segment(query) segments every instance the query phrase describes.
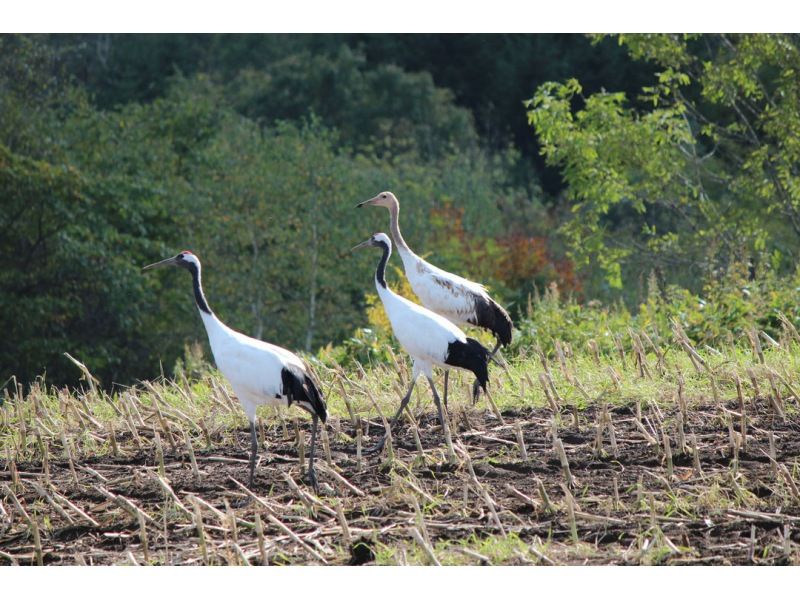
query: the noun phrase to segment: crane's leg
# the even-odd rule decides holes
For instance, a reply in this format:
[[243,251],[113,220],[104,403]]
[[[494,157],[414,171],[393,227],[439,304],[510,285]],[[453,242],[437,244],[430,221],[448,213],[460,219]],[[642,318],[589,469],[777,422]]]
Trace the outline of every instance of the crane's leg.
[[432,376],[427,376],[432,391],[435,404],[437,408],[439,417],[440,423],[442,427],[443,434],[445,434],[445,438],[447,438],[448,432],[448,424],[445,416],[446,412],[446,408],[443,410],[442,404],[439,397],[434,384]]
[[448,388],[449,374],[449,370],[445,369],[444,378],[444,404],[446,410],[448,407]]
[[406,407],[410,400],[416,381],[416,372],[415,374],[408,391],[402,400],[399,408],[389,424],[389,429],[379,442],[371,448],[366,450],[364,454],[373,454],[381,451],[391,430],[399,418],[402,412]]
[[318,424],[318,415],[313,415],[312,433],[311,442],[311,448],[306,478],[309,484],[311,484],[317,494],[318,492],[318,485],[314,467],[314,463],[316,444],[316,440]]
[[249,466],[249,478],[248,487],[253,488],[255,466],[258,449],[258,443],[256,429],[255,418],[250,420],[251,440],[251,450]]
[[[478,398],[480,391],[480,386],[478,380],[476,379],[473,384],[473,405],[477,403]],[[490,359],[492,359],[499,349],[501,345],[498,339],[494,348],[490,354]]]

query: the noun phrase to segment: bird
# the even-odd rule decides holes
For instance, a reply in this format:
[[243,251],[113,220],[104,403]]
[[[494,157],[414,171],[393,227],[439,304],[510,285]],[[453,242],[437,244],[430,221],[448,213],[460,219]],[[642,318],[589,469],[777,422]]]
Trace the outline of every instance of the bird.
[[[429,263],[413,252],[406,243],[399,229],[399,202],[393,192],[385,191],[370,199],[360,203],[355,207],[372,206],[379,206],[387,208],[390,214],[390,231],[404,266],[404,270],[411,287],[423,306],[448,320],[458,326],[471,325],[491,331],[497,341],[491,353],[492,359],[501,346],[509,345],[512,339],[513,323],[507,311],[490,297],[485,287],[480,284],[443,270]],[[444,383],[444,400],[447,407],[448,380],[449,373],[446,369]],[[477,400],[478,386],[476,383],[473,387],[473,402]]]
[[432,367],[458,368],[470,371],[475,375],[477,384],[485,391],[488,380],[488,362],[490,358],[490,351],[475,339],[467,337],[461,329],[444,317],[393,292],[388,286],[385,279],[385,268],[392,251],[392,242],[384,232],[378,232],[362,243],[352,248],[352,251],[369,247],[381,248],[383,253],[375,273],[375,285],[394,334],[402,347],[413,359],[411,384],[390,424],[386,434],[377,445],[367,452],[373,453],[380,450],[394,425],[409,401],[417,379],[421,373],[428,379],[442,427],[445,431],[447,426],[441,403],[433,381]]
[[306,479],[317,490],[317,481],[314,466],[315,447],[318,421],[327,422],[327,408],[318,382],[308,366],[298,356],[286,349],[248,336],[232,329],[223,323],[209,307],[204,294],[201,281],[201,263],[198,257],[190,251],[183,251],[173,257],[145,266],[141,271],[170,266],[180,267],[190,272],[193,282],[194,299],[205,327],[213,355],[218,368],[229,382],[250,422],[251,442],[248,485],[252,488],[258,444],[255,423],[257,406],[266,404],[290,406],[294,404],[311,414],[313,422],[310,455]]

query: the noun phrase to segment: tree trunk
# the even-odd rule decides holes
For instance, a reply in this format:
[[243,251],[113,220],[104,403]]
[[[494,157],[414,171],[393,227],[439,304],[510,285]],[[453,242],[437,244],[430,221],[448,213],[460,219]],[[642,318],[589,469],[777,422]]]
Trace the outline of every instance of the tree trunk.
[[317,225],[315,221],[312,224],[312,253],[311,274],[309,286],[309,300],[308,323],[305,345],[305,351],[310,353],[312,344],[316,321],[316,305],[317,283],[318,257],[318,244]]

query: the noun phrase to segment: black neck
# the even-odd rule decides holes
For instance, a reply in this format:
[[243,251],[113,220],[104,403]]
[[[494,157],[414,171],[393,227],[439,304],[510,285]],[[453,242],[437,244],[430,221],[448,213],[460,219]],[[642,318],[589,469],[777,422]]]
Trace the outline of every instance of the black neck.
[[383,248],[383,254],[377,268],[375,276],[377,283],[381,285],[383,288],[387,288],[387,284],[385,280],[385,271],[386,265],[390,256],[391,250],[389,246],[385,244],[381,243],[381,245]]
[[195,299],[198,308],[202,311],[210,315],[212,313],[207,303],[202,289],[199,269],[192,264],[189,269],[192,275],[193,281],[193,287]]

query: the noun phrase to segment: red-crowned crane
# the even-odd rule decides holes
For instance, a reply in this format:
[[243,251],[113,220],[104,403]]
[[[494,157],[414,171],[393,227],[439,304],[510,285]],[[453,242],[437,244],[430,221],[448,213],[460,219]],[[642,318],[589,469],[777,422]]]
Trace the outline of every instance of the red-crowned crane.
[[[399,226],[399,202],[393,193],[385,191],[370,199],[358,204],[357,207],[368,206],[381,206],[387,208],[390,214],[390,231],[411,287],[423,306],[445,318],[458,326],[469,324],[492,331],[497,341],[490,355],[494,356],[500,347],[511,343],[513,326],[512,321],[506,310],[489,296],[484,286],[433,266],[414,253],[408,246],[402,236]],[[444,399],[447,407],[448,383],[449,371],[445,370]],[[477,398],[478,386],[476,383],[473,387],[473,401]]]
[[[385,278],[385,268],[391,254],[392,242],[385,233],[379,232],[354,248],[376,247],[382,249],[383,253],[375,273],[375,285],[396,338],[413,359],[413,364],[411,384],[390,424],[391,429],[408,403],[419,374],[424,374],[429,381],[443,431],[446,425],[445,416],[432,377],[432,365],[447,368],[461,368],[472,372],[476,378],[476,382],[485,392],[488,381],[488,363],[491,353],[476,340],[465,335],[462,330],[443,317],[394,293],[388,288]],[[386,436],[368,452],[376,452],[382,448],[389,431]]]
[[187,250],[175,256],[144,267],[142,271],[157,267],[176,266],[188,270],[192,276],[195,301],[206,329],[216,365],[230,383],[250,422],[251,440],[251,451],[249,465],[249,486],[252,487],[258,445],[255,422],[257,405],[268,404],[289,406],[294,404],[310,413],[313,420],[310,456],[306,480],[316,488],[317,484],[314,466],[315,445],[319,418],[325,424],[327,417],[327,410],[319,385],[310,370],[300,358],[288,350],[247,336],[226,326],[210,309],[204,295],[201,282],[201,264],[197,256]]

